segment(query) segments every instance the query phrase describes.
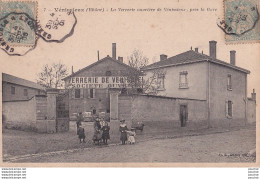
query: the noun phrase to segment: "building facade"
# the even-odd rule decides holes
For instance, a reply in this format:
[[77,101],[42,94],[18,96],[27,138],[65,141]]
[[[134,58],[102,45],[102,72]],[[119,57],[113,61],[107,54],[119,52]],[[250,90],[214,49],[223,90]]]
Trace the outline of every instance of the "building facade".
[[69,113],[72,118],[77,113],[81,112],[92,116],[101,114],[101,113],[109,118],[118,118],[117,111],[112,104],[117,103],[117,95],[120,94],[128,93],[130,87],[126,79],[129,73],[140,73],[139,71],[123,63],[123,58],[121,57],[116,58],[116,47],[113,43],[112,50],[112,57],[108,56],[78,71],[63,79],[65,81],[65,85],[69,90]]
[[[247,85],[247,76],[250,72],[247,70],[236,66],[236,58],[235,51],[230,51],[230,63],[227,63],[216,58],[217,51],[216,50],[217,41],[209,41],[210,54],[206,55],[198,52],[198,48],[195,48],[195,51],[191,50],[169,58],[165,55],[161,55],[160,61],[147,66],[142,69],[146,75],[146,79],[153,75],[154,71],[158,70],[163,71],[163,75],[157,77],[161,78],[160,83],[157,83],[158,87],[158,96],[165,96],[175,98],[181,98],[189,100],[204,100],[206,104],[204,110],[208,127],[222,126],[231,126],[244,125],[247,121],[248,110]],[[194,107],[191,108],[189,102],[185,104],[179,104],[179,117],[182,121],[182,114],[184,110],[187,113],[186,120],[196,122],[193,118],[187,115],[194,112]],[[195,119],[198,120],[205,120],[203,119]]]
[[4,73],[2,73],[2,100],[3,102],[18,101],[26,100],[30,99],[36,95],[46,95],[44,87],[36,83],[20,78]]

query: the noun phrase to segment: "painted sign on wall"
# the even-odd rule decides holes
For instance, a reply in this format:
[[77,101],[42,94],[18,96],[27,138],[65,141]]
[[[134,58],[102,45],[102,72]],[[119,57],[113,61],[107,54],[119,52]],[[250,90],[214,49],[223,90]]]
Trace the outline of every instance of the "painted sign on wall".
[[131,87],[128,81],[127,77],[119,76],[106,76],[102,77],[71,77],[69,81],[69,86],[73,88],[129,88]]

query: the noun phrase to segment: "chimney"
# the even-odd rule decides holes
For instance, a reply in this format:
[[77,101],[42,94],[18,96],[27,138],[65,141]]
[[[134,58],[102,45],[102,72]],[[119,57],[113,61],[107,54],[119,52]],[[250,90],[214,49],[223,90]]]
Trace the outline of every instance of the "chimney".
[[73,67],[72,65],[72,74],[74,74]]
[[251,96],[252,100],[256,101],[256,96],[255,89],[253,89],[253,93],[251,93]]
[[195,52],[199,53],[198,52],[198,48],[195,48]]
[[99,55],[99,51],[97,51],[98,61],[100,60]]
[[231,52],[230,50],[230,64],[235,65],[236,61],[236,51],[232,50]]
[[116,59],[116,43],[112,43],[112,58],[115,59]]
[[118,60],[119,61],[123,63],[123,57],[120,57],[119,55]]
[[160,61],[165,60],[167,59],[167,55],[163,54],[161,54],[160,57]]
[[210,52],[209,56],[216,59],[216,43],[218,42],[214,41],[209,41],[209,50]]

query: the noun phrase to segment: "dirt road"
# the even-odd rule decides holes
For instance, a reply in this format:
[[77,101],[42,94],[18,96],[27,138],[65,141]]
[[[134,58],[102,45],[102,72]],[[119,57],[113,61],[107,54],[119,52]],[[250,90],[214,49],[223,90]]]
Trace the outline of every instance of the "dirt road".
[[[91,162],[253,162],[256,158],[245,156],[249,151],[255,148],[256,144],[255,130],[249,129],[242,129],[240,130],[227,132],[223,133],[211,134],[196,136],[191,136],[169,139],[156,139],[138,142],[134,145],[121,145],[99,146],[92,148],[87,148],[73,152],[69,152],[60,154],[59,153],[46,156],[40,156],[19,160],[15,162],[35,162],[39,163],[46,162],[50,163],[53,162],[80,162],[84,163]],[[138,141],[138,136],[136,140]]]

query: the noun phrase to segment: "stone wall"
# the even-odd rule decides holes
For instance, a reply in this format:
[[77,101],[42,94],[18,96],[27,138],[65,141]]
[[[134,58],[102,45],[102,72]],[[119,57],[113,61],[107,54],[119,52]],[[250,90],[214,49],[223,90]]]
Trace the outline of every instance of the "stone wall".
[[140,121],[144,122],[145,126],[151,130],[169,130],[181,128],[180,115],[180,105],[187,105],[188,111],[188,119],[186,124],[186,128],[194,129],[196,130],[202,128],[207,128],[208,121],[207,120],[207,108],[205,100],[196,100],[182,99],[163,97],[158,96],[136,95],[131,96],[119,96],[119,116],[121,116],[129,123],[133,122]]
[[4,127],[9,128],[25,130],[36,130],[36,113],[37,115],[36,98],[34,97],[29,100],[24,101],[4,102],[3,103],[3,108],[4,122]]

